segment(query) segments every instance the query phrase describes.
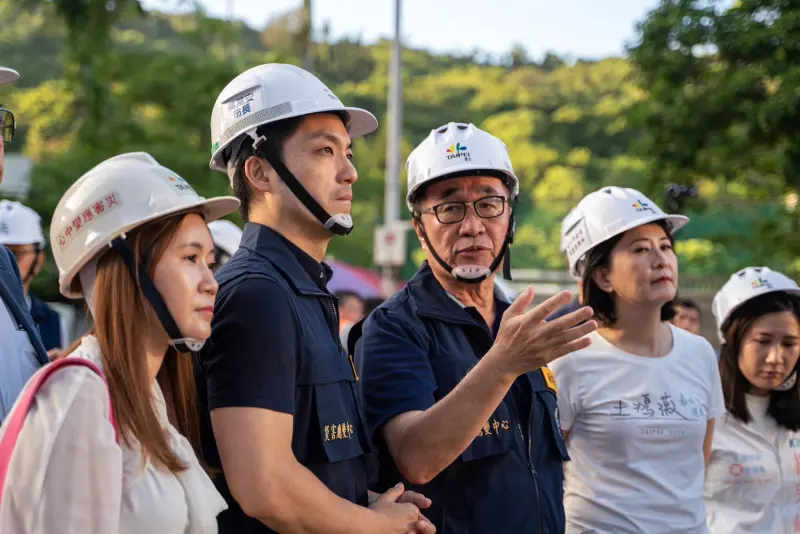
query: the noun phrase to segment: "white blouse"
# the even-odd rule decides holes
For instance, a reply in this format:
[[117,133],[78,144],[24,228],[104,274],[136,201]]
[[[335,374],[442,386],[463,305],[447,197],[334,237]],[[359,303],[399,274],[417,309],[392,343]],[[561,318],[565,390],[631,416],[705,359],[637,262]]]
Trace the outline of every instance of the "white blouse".
[[[0,532],[20,534],[217,534],[216,516],[227,507],[199,463],[189,443],[167,420],[165,400],[157,383],[153,384],[154,404],[173,452],[189,467],[181,473],[174,474],[149,462],[143,465],[138,443],[130,448],[116,442],[114,429],[109,420],[108,393],[102,379],[85,367],[69,367],[54,374],[39,391],[18,439],[7,476],[0,512]],[[96,338],[87,335],[71,357],[84,357],[102,367],[100,348]],[[1,427],[0,436],[6,431]]]
[[717,420],[712,445],[712,452],[705,483],[705,495],[709,530],[710,534],[783,534],[800,533],[800,433],[781,427],[768,413],[769,397],[756,397],[748,394],[745,398],[747,407],[752,419],[749,423],[743,423],[729,414]]

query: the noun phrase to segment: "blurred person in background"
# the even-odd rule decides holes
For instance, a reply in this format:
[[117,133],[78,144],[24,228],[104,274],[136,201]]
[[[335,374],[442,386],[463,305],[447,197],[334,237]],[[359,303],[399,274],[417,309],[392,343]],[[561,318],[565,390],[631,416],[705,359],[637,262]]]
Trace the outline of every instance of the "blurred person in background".
[[21,274],[24,292],[29,311],[37,327],[41,338],[51,360],[61,356],[61,348],[68,346],[66,320],[37,296],[31,289],[32,282],[41,271],[46,260],[45,241],[40,216],[33,210],[17,202],[2,200],[0,204],[0,245],[4,245],[14,254]]
[[210,465],[223,471],[214,479],[231,508],[219,516],[221,534],[306,533],[403,534],[409,532],[430,534],[436,530],[420,513],[431,501],[398,485],[381,495],[369,494],[367,455],[371,449],[362,418],[354,365],[340,344],[339,315],[336,299],[326,288],[333,270],[322,262],[331,238],[351,232],[352,187],[358,176],[352,161],[352,139],[374,132],[378,125],[372,113],[346,106],[313,74],[290,64],[266,64],[249,69],[232,80],[220,93],[211,115],[212,169],[227,173],[235,195],[241,200],[240,216],[247,222],[238,252],[216,273],[220,286],[210,344],[198,355],[199,391],[205,417],[203,431],[205,456]]
[[715,353],[707,340],[671,325],[671,304],[678,288],[678,262],[673,247],[673,233],[689,222],[687,217],[667,214],[637,190],[612,186],[586,195],[569,215],[565,240],[571,274],[583,279],[582,303],[592,308],[600,327],[590,335],[591,346],[555,361],[551,366],[558,384],[560,420],[571,461],[566,465],[564,502],[568,534],[591,532],[623,534],[701,534],[706,532],[703,482],[716,418],[725,411]]
[[351,291],[341,291],[336,293],[336,297],[339,299],[340,327],[340,331],[343,332],[354,324],[362,320],[365,316],[365,306],[364,299],[356,293]]
[[398,476],[433,499],[429,517],[442,533],[539,534],[564,532],[564,515],[562,499],[563,462],[569,458],[558,425],[555,381],[546,365],[555,358],[588,345],[585,335],[597,327],[593,320],[573,329],[573,325],[592,317],[587,307],[545,325],[543,319],[570,299],[566,291],[525,313],[534,296],[530,287],[512,303],[493,277],[502,264],[510,271],[508,250],[513,240],[515,202],[519,194],[519,181],[514,173],[506,145],[500,139],[470,124],[450,123],[436,129],[412,152],[407,161],[408,187],[407,204],[427,260],[406,286],[371,313],[363,324],[363,336],[355,349],[364,371],[361,379],[370,436],[381,448],[379,489],[389,486]]
[[722,385],[727,413],[717,421],[711,449],[711,458],[706,477],[705,494],[709,530],[711,534],[783,534],[800,532],[800,387],[797,380],[798,364],[800,357],[800,289],[793,280],[767,267],[748,267],[732,275],[713,300],[713,311],[722,343],[720,365]]
[[699,334],[702,321],[702,313],[697,303],[691,299],[677,297],[673,303],[675,314],[671,321],[674,325],[695,334]]
[[[68,298],[85,298],[95,321],[95,329],[67,351],[66,359],[82,358],[96,365],[106,379],[87,367],[75,365],[56,370],[39,391],[20,433],[9,467],[0,510],[0,531],[24,534],[78,533],[85,534],[217,534],[217,515],[226,504],[199,462],[192,447],[199,447],[199,424],[191,358],[187,353],[198,350],[209,336],[217,285],[211,269],[215,247],[206,223],[236,210],[239,201],[230,197],[206,199],[199,197],[187,182],[145,153],[125,153],[104,161],[79,178],[58,202],[50,228],[61,293]],[[13,422],[18,403],[8,418]],[[8,424],[0,429],[2,440]]]
[[222,219],[210,223],[208,225],[214,240],[215,248],[215,271],[222,267],[233,255],[239,247],[243,232],[236,224],[228,220]]
[[[19,269],[14,256],[5,246],[0,245],[0,324],[0,423],[4,420],[24,385],[37,369],[48,362],[48,355],[29,310]],[[13,141],[15,130],[15,120],[12,112],[0,104],[0,183],[3,177],[5,145]],[[13,69],[0,66],[0,84],[12,83],[19,78],[19,74]]]

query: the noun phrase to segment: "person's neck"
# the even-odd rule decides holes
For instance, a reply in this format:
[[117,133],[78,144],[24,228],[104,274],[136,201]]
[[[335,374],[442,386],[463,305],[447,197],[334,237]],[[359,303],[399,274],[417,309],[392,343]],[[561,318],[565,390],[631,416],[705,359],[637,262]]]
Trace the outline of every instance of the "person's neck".
[[449,273],[432,270],[433,274],[444,290],[451,294],[466,307],[475,307],[491,329],[494,320],[495,307],[494,304],[494,275],[479,283],[473,284],[468,284],[457,280]]
[[320,225],[318,229],[309,229],[306,224],[289,217],[276,217],[269,213],[252,213],[249,217],[250,222],[256,223],[270,228],[280,234],[318,262],[322,262],[327,252],[327,248],[333,236]]
[[145,350],[147,362],[148,378],[148,383],[151,384],[155,381],[162,365],[167,351],[169,347],[169,342],[164,334],[156,339],[152,337],[145,340]]
[[616,311],[617,320],[613,326],[598,328],[598,333],[616,346],[627,352],[647,357],[660,357],[665,356],[670,352],[673,343],[671,331],[668,324],[661,321],[661,307],[623,306],[618,305]]

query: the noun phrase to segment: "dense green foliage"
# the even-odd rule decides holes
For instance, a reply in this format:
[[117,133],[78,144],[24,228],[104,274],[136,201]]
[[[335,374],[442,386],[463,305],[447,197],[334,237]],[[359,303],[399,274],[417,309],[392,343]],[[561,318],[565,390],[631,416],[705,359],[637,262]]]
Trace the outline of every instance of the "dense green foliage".
[[[745,59],[732,56],[728,62],[671,50],[670,24],[686,24],[679,6],[693,2],[667,1],[642,28],[643,42],[632,54],[638,69],[622,57],[567,65],[553,54],[535,64],[517,47],[501,62],[488,62],[476,53],[455,56],[410,49],[404,51],[404,156],[433,128],[449,121],[473,122],[506,141],[522,183],[514,266],[562,269],[565,262],[558,252],[560,220],[582,195],[609,183],[640,188],[661,204],[667,181],[695,182],[709,202],[695,202],[690,208],[702,211],[679,244],[683,271],[695,274],[724,274],[750,261],[755,250],[759,262],[781,261],[780,269],[795,261],[775,241],[753,233],[754,227],[787,233],[796,219],[780,218],[781,207],[736,205],[741,223],[725,223],[723,215],[732,213],[728,199],[770,198],[787,193],[793,183],[784,176],[797,170],[798,134],[786,111],[797,113],[797,48],[788,57],[796,65],[782,81],[775,65],[763,72],[782,101],[754,111],[732,84],[750,79],[735,72]],[[224,194],[229,190],[226,176],[208,170],[210,109],[220,89],[238,73],[259,63],[313,61],[315,73],[335,90],[342,101],[369,109],[385,119],[390,42],[366,46],[354,40],[330,41],[324,29],[308,50],[301,10],[275,19],[262,31],[196,14],[176,16],[141,12],[136,1],[66,0],[0,0],[0,19],[16,22],[0,27],[1,64],[16,67],[23,76],[17,86],[0,90],[0,100],[16,111],[20,125],[19,138],[7,150],[21,150],[35,161],[30,204],[48,221],[60,196],[78,176],[105,158],[123,151],[145,150],[189,180],[202,195]],[[355,232],[346,239],[335,239],[329,252],[340,259],[369,267],[372,261],[372,230],[382,217],[386,135],[382,130],[355,144],[355,162],[361,176],[355,187]],[[41,288],[51,295],[52,280],[42,276]],[[763,130],[753,143],[747,137],[757,124]],[[694,26],[690,37],[707,44],[712,37],[697,37]],[[723,38],[736,41],[730,33],[743,28],[731,26]]]

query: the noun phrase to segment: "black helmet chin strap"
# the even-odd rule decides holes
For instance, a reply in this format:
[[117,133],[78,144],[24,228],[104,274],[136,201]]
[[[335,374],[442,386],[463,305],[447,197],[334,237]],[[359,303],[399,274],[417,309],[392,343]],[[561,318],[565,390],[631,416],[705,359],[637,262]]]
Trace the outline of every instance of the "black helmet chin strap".
[[138,281],[140,289],[149,302],[170,339],[169,343],[179,352],[198,352],[205,342],[191,338],[184,337],[164,301],[141,262],[137,264],[129,247],[123,235],[114,239],[109,246],[120,254],[133,278]]
[[487,279],[497,270],[501,263],[503,263],[503,277],[507,280],[511,281],[510,265],[511,261],[510,254],[510,246],[513,242],[515,233],[515,221],[513,211],[512,211],[507,232],[501,250],[496,258],[492,262],[489,267],[477,266],[452,267],[445,262],[438,254],[430,242],[419,214],[413,215],[419,227],[420,233],[428,248],[434,258],[439,264],[444,269],[458,281],[469,284],[475,284],[480,283]]
[[283,162],[280,154],[273,150],[264,150],[260,148],[266,137],[255,132],[249,134],[253,139],[253,148],[255,152],[266,160],[273,168],[292,192],[309,211],[318,219],[325,229],[336,235],[344,236],[350,234],[353,229],[351,214],[343,213],[332,215],[327,212],[300,183]]

